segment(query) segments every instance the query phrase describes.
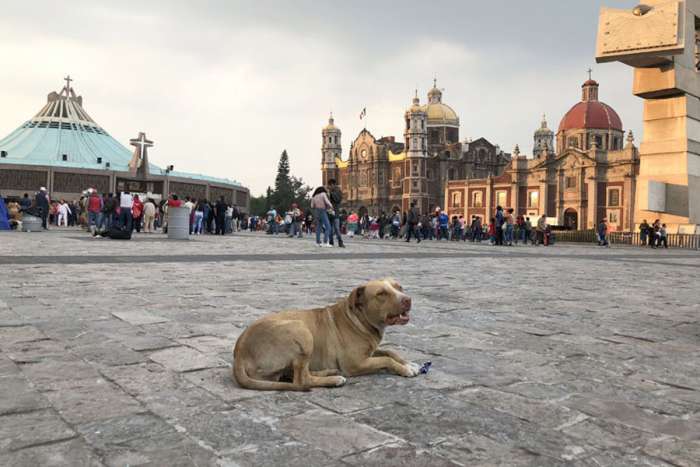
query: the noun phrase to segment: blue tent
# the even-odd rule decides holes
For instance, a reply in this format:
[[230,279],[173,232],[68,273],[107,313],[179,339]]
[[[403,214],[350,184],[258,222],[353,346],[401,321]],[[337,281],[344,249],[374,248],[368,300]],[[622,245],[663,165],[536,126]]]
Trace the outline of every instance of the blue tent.
[[8,212],[3,198],[0,196],[0,230],[10,230],[9,219]]

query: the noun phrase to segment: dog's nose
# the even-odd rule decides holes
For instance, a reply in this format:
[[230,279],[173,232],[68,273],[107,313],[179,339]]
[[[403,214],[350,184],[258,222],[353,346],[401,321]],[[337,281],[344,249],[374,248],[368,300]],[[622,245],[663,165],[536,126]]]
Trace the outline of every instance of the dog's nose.
[[403,297],[401,300],[401,305],[404,310],[407,310],[411,308],[411,305],[412,301],[410,297]]

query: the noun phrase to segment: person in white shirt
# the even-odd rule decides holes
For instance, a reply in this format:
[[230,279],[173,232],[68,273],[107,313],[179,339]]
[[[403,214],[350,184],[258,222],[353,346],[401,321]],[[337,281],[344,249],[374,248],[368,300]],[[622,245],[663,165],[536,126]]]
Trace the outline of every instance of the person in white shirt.
[[149,198],[144,205],[144,233],[152,233],[155,231],[154,224],[156,212],[156,208],[153,200]]
[[68,205],[65,200],[61,200],[61,201],[58,207],[58,221],[57,225],[60,226],[63,222],[63,225],[67,227],[68,223],[68,216],[72,213]]
[[127,191],[121,193],[120,198],[120,208],[119,223],[122,230],[127,230],[131,231],[132,227],[132,216],[133,196]]

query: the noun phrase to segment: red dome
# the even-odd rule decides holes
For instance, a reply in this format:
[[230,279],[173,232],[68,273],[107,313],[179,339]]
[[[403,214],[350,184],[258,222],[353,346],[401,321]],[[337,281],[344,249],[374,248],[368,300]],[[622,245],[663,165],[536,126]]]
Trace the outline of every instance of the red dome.
[[584,101],[578,103],[569,110],[563,118],[559,126],[559,131],[575,129],[599,129],[606,130],[610,129],[614,130],[623,131],[623,128],[621,120],[617,113],[610,106],[598,101]]

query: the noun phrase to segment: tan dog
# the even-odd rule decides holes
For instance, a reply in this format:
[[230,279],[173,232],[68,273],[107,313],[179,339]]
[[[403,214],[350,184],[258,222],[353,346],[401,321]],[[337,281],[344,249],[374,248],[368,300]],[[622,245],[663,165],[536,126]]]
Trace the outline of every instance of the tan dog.
[[411,300],[395,280],[386,279],[371,282],[352,291],[349,297],[327,307],[309,310],[286,311],[266,316],[256,321],[243,332],[237,341],[234,350],[233,375],[242,388],[263,390],[308,390],[313,387],[329,387],[342,386],[346,380],[343,376],[354,376],[377,373],[383,370],[405,377],[413,377],[419,373],[420,365],[406,361],[393,351],[378,349],[386,326],[408,324]]

